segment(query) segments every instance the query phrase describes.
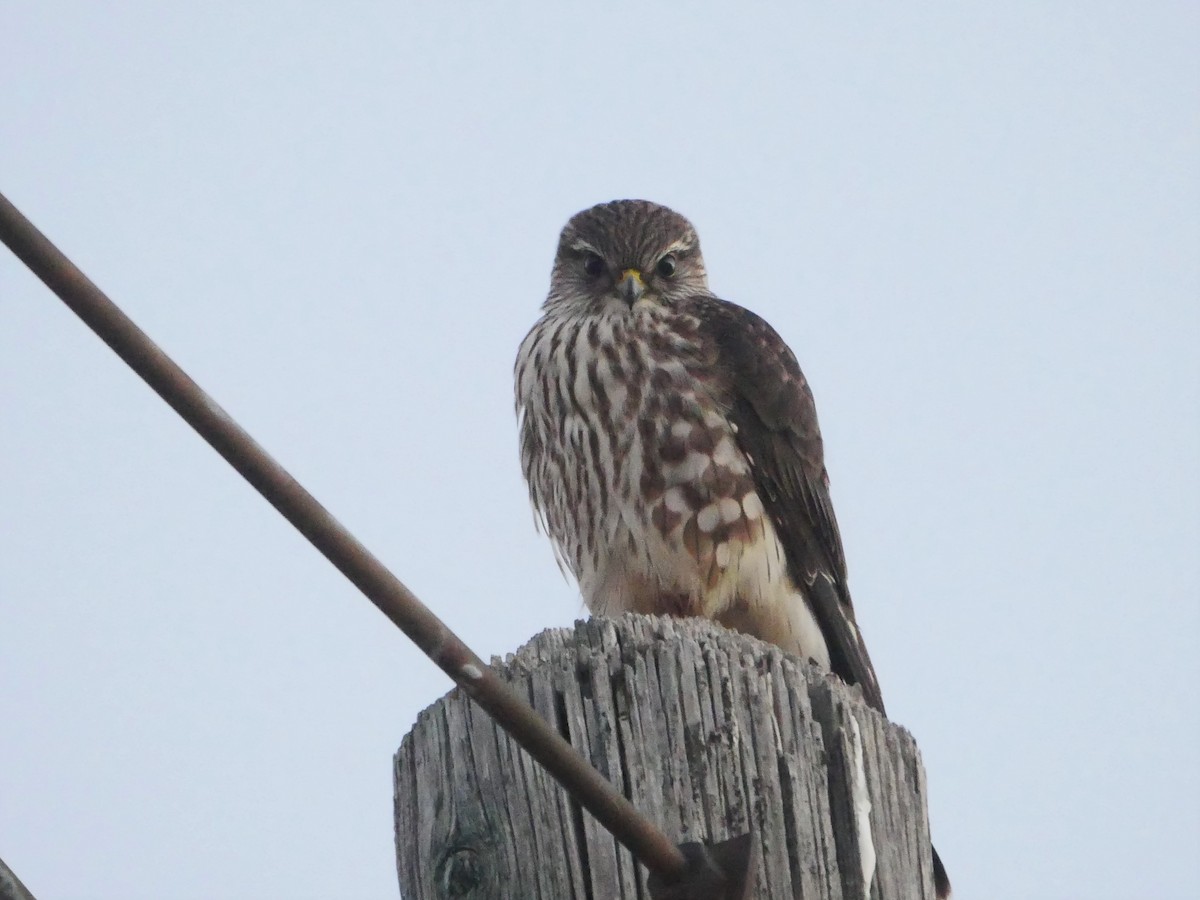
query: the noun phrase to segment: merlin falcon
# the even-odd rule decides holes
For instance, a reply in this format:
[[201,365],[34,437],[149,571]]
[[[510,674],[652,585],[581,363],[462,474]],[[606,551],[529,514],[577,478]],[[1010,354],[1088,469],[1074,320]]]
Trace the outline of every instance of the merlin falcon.
[[[867,703],[883,714],[883,698],[847,590],[845,557],[833,508],[813,397],[794,355],[770,325],[753,312],[711,294],[696,232],[683,216],[649,201],[623,200],[599,205],[573,216],[561,233],[543,313],[522,343],[515,365],[516,403],[520,420],[520,456],[532,503],[562,565],[576,577],[588,609],[597,616],[631,612],[705,617],[768,641],[859,687]],[[949,882],[935,851],[934,869],[939,898],[949,896]]]

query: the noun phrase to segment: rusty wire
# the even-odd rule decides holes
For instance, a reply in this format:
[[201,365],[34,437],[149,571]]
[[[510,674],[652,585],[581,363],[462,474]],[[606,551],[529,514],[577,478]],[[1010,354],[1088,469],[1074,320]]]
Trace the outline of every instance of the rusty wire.
[[678,879],[688,865],[682,853],[659,828],[648,820],[522,698],[507,685],[280,465],[56,247],[0,193],[0,240],[198,433],[393,622],[562,785],[564,789],[648,869],[669,883]]

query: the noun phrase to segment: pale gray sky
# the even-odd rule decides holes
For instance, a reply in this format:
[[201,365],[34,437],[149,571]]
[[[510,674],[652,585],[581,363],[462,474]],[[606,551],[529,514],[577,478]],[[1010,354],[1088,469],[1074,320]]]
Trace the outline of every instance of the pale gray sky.
[[[483,656],[505,652],[582,611],[533,526],[517,464],[510,362],[544,295],[558,228],[577,209],[615,197],[645,197],[676,207],[698,226],[715,291],[766,316],[797,352],[816,393],[857,605],[893,718],[917,735],[928,771],[934,834],[961,898],[1194,898],[1200,837],[1200,367],[1200,8],[1194,3],[839,4],[732,12],[714,6],[409,4],[63,3],[41,0],[0,10],[0,188]],[[449,689],[448,681],[5,251],[0,270],[0,854],[41,898],[395,897],[389,759],[418,711]]]

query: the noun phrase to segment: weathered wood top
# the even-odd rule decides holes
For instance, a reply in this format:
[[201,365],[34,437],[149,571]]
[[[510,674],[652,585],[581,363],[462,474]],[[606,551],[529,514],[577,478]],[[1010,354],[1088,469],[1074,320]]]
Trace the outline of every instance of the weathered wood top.
[[[924,774],[913,738],[862,703],[857,691],[770,646],[707,621],[633,616],[590,620],[540,634],[507,660],[493,662],[644,813],[679,841],[718,840],[754,830],[759,898],[864,898],[922,900],[933,897]],[[647,897],[644,871],[466,696],[455,690],[423,712],[395,755],[397,855],[402,896],[408,900],[511,898],[515,900],[630,900]]]

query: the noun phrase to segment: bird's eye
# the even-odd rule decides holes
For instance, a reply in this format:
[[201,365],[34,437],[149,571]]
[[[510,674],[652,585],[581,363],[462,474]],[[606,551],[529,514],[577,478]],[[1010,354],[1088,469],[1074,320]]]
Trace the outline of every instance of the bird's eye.
[[675,257],[671,253],[661,258],[656,267],[657,274],[665,278],[670,278],[675,274],[677,266]]
[[583,261],[583,268],[588,277],[595,278],[604,273],[606,266],[603,258],[596,254],[590,252],[585,254]]

